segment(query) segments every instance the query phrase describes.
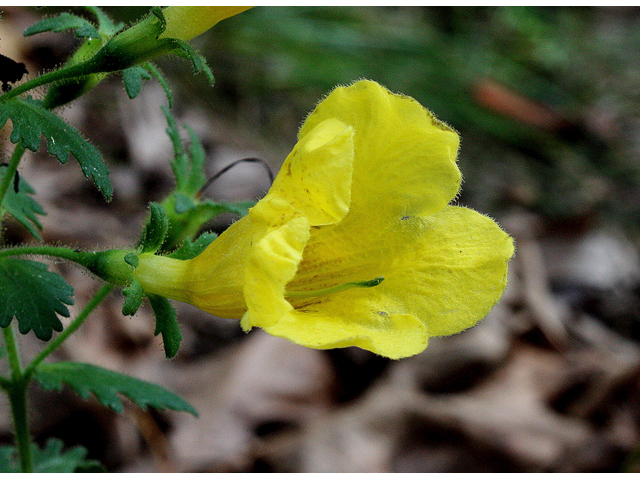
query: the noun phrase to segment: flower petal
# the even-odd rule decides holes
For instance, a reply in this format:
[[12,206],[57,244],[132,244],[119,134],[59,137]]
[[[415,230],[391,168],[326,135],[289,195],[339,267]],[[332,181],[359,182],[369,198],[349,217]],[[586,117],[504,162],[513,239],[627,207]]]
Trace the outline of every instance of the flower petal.
[[[399,349],[426,348],[426,341],[406,338],[407,318],[418,319],[425,327],[424,332],[430,336],[441,336],[460,332],[481,320],[499,299],[506,285],[507,264],[514,251],[512,239],[491,219],[467,208],[450,206],[429,217],[402,217],[376,236],[369,232],[369,239],[360,238],[358,223],[345,222],[335,226],[314,230],[295,278],[286,288],[290,291],[308,291],[331,286],[337,277],[342,282],[360,281],[382,276],[386,279],[377,287],[356,289],[313,299],[292,300],[299,322],[297,326],[288,320],[283,325],[270,327],[268,332],[294,339],[303,339],[309,347],[321,324],[325,335],[335,344],[346,343],[353,342],[353,331],[349,328],[370,330],[382,333],[388,340],[384,350],[377,346],[373,351],[397,359]],[[377,312],[384,312],[389,320],[403,314],[403,321],[386,324],[375,322]],[[313,313],[315,324],[305,320],[305,313]],[[350,344],[361,346],[373,337]],[[411,348],[402,342],[415,342]]]
[[402,248],[402,235],[393,239],[400,251],[390,271],[382,272],[386,279],[381,286],[397,301],[406,307],[406,313],[411,313],[425,322],[430,336],[441,336],[457,333],[473,325],[483,318],[498,301],[506,287],[508,262],[514,252],[513,240],[491,219],[468,208],[450,206],[435,215],[425,218],[416,217],[403,220],[409,237],[416,235],[416,240]]
[[295,208],[304,214],[312,225],[325,225],[339,222],[348,213],[351,197],[352,175],[354,158],[353,129],[338,120],[330,118],[321,122],[300,139],[282,166],[266,198],[278,197],[286,200]]
[[187,41],[203,33],[221,21],[251,8],[248,6],[169,6],[163,12],[167,25],[166,29],[160,37],[163,38],[176,38]]
[[426,325],[414,316],[409,314],[390,314],[380,309],[382,304],[388,303],[371,292],[364,296],[359,289],[337,294],[328,301],[317,299],[318,303],[307,305],[285,315],[275,324],[261,327],[270,334],[290,339],[296,343],[313,348],[324,349],[356,346],[386,357],[394,359],[415,355],[427,347],[428,338]]
[[248,309],[242,319],[241,325],[246,331],[253,326],[269,326],[294,309],[284,298],[285,286],[295,275],[305,244],[309,237],[309,223],[306,217],[302,216],[287,202],[278,198],[264,199],[251,209],[249,215],[253,224],[252,242],[246,262],[244,292],[246,304]]
[[401,215],[424,215],[440,211],[454,198],[459,189],[461,176],[456,164],[459,136],[411,97],[393,94],[376,82],[362,80],[348,87],[337,87],[319,104],[306,120],[299,133],[300,139],[325,120],[333,118],[353,127],[355,155],[350,211],[352,215],[361,215],[378,226],[385,218]]

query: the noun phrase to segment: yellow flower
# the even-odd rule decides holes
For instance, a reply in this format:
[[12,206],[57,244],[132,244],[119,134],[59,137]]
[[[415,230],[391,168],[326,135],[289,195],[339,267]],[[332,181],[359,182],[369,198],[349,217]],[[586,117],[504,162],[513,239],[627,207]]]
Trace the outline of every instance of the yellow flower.
[[284,163],[269,192],[245,217],[231,226],[201,254],[188,262],[143,253],[134,275],[146,291],[189,303],[215,315],[240,319],[245,331],[257,325],[270,333],[316,349],[357,346],[391,358],[407,357],[425,350],[429,337],[453,334],[471,326],[484,317],[501,296],[506,284],[507,262],[514,252],[513,241],[490,219],[468,208],[449,205],[459,190],[460,173],[456,165],[459,136],[411,98],[393,94],[373,81],[359,81],[348,87],[335,88],[308,117],[300,130],[298,143]]
[[171,6],[166,8],[163,12],[166,22],[166,29],[159,38],[175,38],[186,41],[190,40],[208,30],[221,21],[251,8],[247,6]]

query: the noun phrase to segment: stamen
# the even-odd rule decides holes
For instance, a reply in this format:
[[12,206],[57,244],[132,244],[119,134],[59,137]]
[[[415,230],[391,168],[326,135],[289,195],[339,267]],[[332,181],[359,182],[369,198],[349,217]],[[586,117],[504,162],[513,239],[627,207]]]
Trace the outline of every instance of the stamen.
[[273,174],[268,164],[263,160],[256,158],[244,158],[235,161],[225,167],[219,171],[206,181],[204,185],[200,188],[196,195],[196,198],[200,198],[204,191],[216,180],[222,175],[235,166],[241,163],[258,163],[262,165],[266,169],[269,179],[270,184],[272,184],[274,180]]
[[328,295],[340,292],[354,288],[368,288],[378,286],[385,278],[381,276],[368,281],[356,282],[351,282],[323,289],[307,291],[289,291],[285,292],[285,296],[291,298],[304,298]]

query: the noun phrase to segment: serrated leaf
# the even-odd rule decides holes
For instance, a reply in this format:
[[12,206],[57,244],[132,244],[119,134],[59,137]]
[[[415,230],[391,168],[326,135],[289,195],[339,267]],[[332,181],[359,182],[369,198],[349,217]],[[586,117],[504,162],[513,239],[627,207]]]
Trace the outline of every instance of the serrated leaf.
[[199,139],[191,127],[184,125],[190,137],[190,146],[188,154],[185,150],[177,124],[169,109],[161,107],[165,115],[167,121],[168,127],[166,131],[171,140],[174,151],[174,157],[171,163],[172,169],[176,178],[176,191],[191,197],[195,196],[206,181],[206,174],[204,169],[206,161],[206,153]]
[[0,448],[0,473],[20,473],[20,469],[18,463],[18,455],[16,447],[12,446],[4,446]]
[[147,80],[151,78],[151,74],[144,68],[138,65],[122,70],[123,82],[127,94],[130,99],[136,98],[139,94],[142,88],[143,80]]
[[[87,450],[84,446],[77,446],[62,452],[63,446],[63,441],[50,437],[42,451],[37,444],[31,442],[31,448],[34,467],[34,473],[102,473],[106,471],[104,467],[96,460],[86,460]],[[0,447],[0,473],[21,473],[17,449],[14,446]]]
[[57,158],[63,164],[67,163],[70,153],[74,156],[80,165],[85,177],[93,180],[106,199],[110,201],[112,194],[112,188],[109,178],[109,170],[103,161],[100,153],[97,148],[84,139],[80,133],[52,112],[41,107],[40,102],[29,97],[26,99],[16,98],[0,103],[0,129],[4,126],[7,120],[11,119],[13,128],[10,138],[13,143],[22,142],[22,146],[34,152],[40,147],[40,138],[43,134],[47,141],[49,153]]
[[57,362],[59,363],[41,364],[36,369],[35,377],[44,389],[61,390],[63,384],[68,385],[86,400],[91,392],[101,404],[120,413],[124,408],[118,395],[123,395],[142,408],[153,407],[159,409],[168,409],[187,412],[197,416],[197,411],[182,398],[160,386],[126,375],[89,364],[70,362]]
[[172,358],[177,354],[182,338],[176,316],[176,312],[167,298],[151,294],[146,294],[149,300],[156,318],[156,327],[153,335],[161,334],[166,358]]
[[73,305],[73,290],[62,277],[55,273],[49,271],[47,265],[34,261],[7,257],[0,259],[0,327],[7,327],[15,316],[17,320],[20,333],[27,334],[31,329],[39,340],[48,341],[52,336],[53,331],[62,331],[63,327],[58,315],[69,317],[67,305]]
[[150,216],[148,221],[144,228],[143,232],[137,246],[141,251],[143,253],[155,253],[161,246],[167,234],[169,226],[169,220],[163,206],[153,202],[149,204],[150,210]]
[[205,232],[198,237],[196,241],[192,242],[188,237],[185,241],[178,249],[171,253],[168,257],[183,260],[188,260],[194,258],[205,250],[207,246],[217,238],[217,234],[213,232]]
[[23,34],[25,37],[44,32],[51,31],[57,33],[69,29],[74,29],[75,37],[96,38],[101,37],[94,25],[87,20],[78,16],[65,12],[56,16],[43,19],[26,29]]
[[95,473],[106,472],[105,468],[96,460],[86,460],[88,452],[84,446],[75,446],[63,452],[63,442],[55,438],[49,438],[44,448],[41,451],[36,444],[32,444],[34,467],[35,473],[76,473],[81,472],[88,473],[90,472]]
[[[29,195],[35,194],[35,190],[21,177],[17,176],[17,181],[14,182],[14,188],[10,188],[7,192],[3,204],[3,209],[26,228],[32,236],[41,242],[41,238],[38,230],[42,230],[42,226],[37,216],[47,215],[41,205]],[[7,170],[3,169],[0,172],[0,181]]]
[[190,160],[185,151],[177,124],[174,117],[168,108],[161,106],[161,109],[165,116],[168,126],[166,130],[165,130],[171,141],[174,153],[173,158],[170,163],[176,180],[176,190],[182,191],[189,175],[190,167]]
[[184,125],[190,137],[190,143],[189,156],[191,163],[187,185],[185,192],[193,195],[197,194],[199,190],[206,182],[205,163],[206,165],[206,154],[201,142],[191,127]]

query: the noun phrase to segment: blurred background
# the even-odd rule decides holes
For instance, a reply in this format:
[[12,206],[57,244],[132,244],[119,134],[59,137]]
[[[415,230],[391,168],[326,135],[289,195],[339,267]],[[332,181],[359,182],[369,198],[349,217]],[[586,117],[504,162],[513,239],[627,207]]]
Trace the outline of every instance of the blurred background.
[[[460,167],[465,181],[457,202],[492,216],[516,239],[517,252],[510,264],[509,284],[502,300],[479,325],[456,336],[431,340],[428,350],[417,356],[392,362],[356,348],[316,352],[256,331],[244,335],[236,321],[215,318],[186,305],[176,304],[185,340],[175,361],[165,361],[149,309],[123,319],[121,294],[115,293],[67,344],[57,358],[93,363],[160,384],[186,398],[200,413],[198,420],[184,413],[144,412],[131,405],[120,416],[64,390],[59,393],[32,389],[32,428],[38,442],[54,435],[68,446],[83,445],[112,471],[351,472],[595,472],[640,470],[640,56],[640,8],[418,7],[258,7],[226,20],[191,42],[208,60],[217,82],[211,89],[204,76],[192,76],[190,63],[171,57],[156,63],[174,85],[174,115],[195,130],[208,152],[210,175],[239,158],[259,157],[276,171],[296,141],[297,128],[319,100],[335,86],[366,77],[416,99],[461,133]],[[114,201],[108,205],[75,166],[62,166],[42,152],[27,158],[20,170],[49,214],[43,220],[45,241],[94,249],[129,245],[137,239],[149,202],[161,200],[172,188],[171,147],[160,106],[167,103],[161,86],[149,80],[138,98],[129,101],[117,76],[61,112],[106,155],[115,189]],[[26,64],[31,75],[60,65],[78,46],[71,32],[22,38],[23,29],[59,9],[1,7],[0,52]],[[208,195],[217,200],[257,199],[269,188],[269,178],[259,165],[237,165],[209,188]],[[54,265],[76,289],[76,313],[98,287],[92,279],[68,265]],[[133,22],[149,9],[126,7],[105,9],[120,21]],[[29,241],[28,233],[18,224],[7,222],[4,237],[7,243]],[[7,405],[0,402],[0,444],[12,442]],[[22,339],[26,355],[42,347],[30,334]],[[223,217],[208,227],[221,232],[234,218]],[[5,160],[11,147],[5,128],[1,133]]]

